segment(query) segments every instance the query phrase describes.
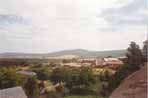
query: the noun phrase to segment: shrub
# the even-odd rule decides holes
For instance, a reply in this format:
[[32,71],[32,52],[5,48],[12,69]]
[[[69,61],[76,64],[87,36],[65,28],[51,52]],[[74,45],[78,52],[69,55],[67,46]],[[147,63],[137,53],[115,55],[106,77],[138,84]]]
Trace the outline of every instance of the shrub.
[[63,98],[60,93],[58,93],[54,91],[51,91],[47,93],[46,98]]
[[23,83],[23,82],[22,78],[18,75],[16,74],[16,70],[13,68],[0,68],[0,89],[9,88],[16,86],[22,85]]

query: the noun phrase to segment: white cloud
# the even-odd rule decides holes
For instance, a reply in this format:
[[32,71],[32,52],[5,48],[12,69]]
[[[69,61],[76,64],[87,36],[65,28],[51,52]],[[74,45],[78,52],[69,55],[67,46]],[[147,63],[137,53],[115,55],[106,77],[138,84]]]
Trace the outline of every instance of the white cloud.
[[[63,1],[57,0],[16,0],[0,0],[0,44],[1,44],[0,48],[0,52],[10,51],[27,52],[46,52],[64,49],[82,48],[87,49],[93,50],[116,49],[126,48],[130,40],[134,40],[140,43],[140,42],[144,40],[146,34],[144,26],[137,27],[136,25],[130,26],[126,25],[123,29],[119,26],[115,26],[110,24],[110,22],[119,22],[115,18],[114,13],[122,15],[122,22],[130,22],[132,18],[134,22],[138,21],[143,22],[140,17],[146,12],[142,10],[138,13],[141,13],[139,18],[132,17],[128,16],[128,17],[124,14],[122,12],[119,8],[129,4],[134,0],[61,0]],[[104,16],[98,16],[105,8],[111,14],[107,15],[107,18],[104,18]],[[135,36],[127,36],[132,35],[136,32],[138,34]],[[122,38],[122,44],[118,42]],[[126,13],[127,10],[124,10],[124,13]],[[1,16],[6,16],[2,19]],[[127,39],[125,42],[123,38]],[[116,9],[113,12],[112,9]],[[111,15],[111,20],[109,17]],[[119,35],[123,34],[123,36]]]

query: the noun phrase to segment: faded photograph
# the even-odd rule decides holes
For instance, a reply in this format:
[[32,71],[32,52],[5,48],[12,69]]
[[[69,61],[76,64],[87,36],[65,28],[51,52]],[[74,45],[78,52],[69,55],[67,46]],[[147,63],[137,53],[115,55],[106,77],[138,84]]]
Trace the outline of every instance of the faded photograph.
[[0,98],[147,98],[147,71],[148,31],[148,8],[147,10],[148,0],[0,0]]

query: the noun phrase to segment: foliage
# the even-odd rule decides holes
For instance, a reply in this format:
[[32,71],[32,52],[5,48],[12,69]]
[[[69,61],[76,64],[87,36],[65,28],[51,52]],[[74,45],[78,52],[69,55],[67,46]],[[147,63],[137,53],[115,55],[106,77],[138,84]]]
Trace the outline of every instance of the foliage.
[[63,81],[64,71],[65,70],[61,68],[57,68],[53,70],[51,76],[50,75],[50,79],[54,84],[61,83]]
[[148,49],[147,46],[148,48],[148,41],[147,39],[144,43],[143,50],[143,56],[144,58],[143,59],[145,63],[147,60],[148,51],[147,53]]
[[[97,96],[89,96],[91,95],[87,96],[80,96],[76,95],[78,96],[74,95],[72,96],[66,96],[63,98],[97,98],[95,97]],[[97,97],[98,98],[104,98],[102,97]]]
[[51,69],[48,67],[41,67],[37,68],[34,68],[31,70],[37,73],[37,76],[40,81],[41,80],[48,80],[50,77],[51,73]]
[[20,77],[16,74],[16,70],[13,68],[8,68],[2,67],[4,68],[0,68],[0,89],[9,88],[23,84],[23,81],[21,77]]
[[39,90],[37,82],[37,78],[35,77],[31,77],[30,79],[29,77],[24,85],[24,88],[26,93],[28,97],[35,97],[39,95]]
[[73,59],[64,59],[63,58],[62,63],[67,63],[78,62],[76,58],[71,58]]
[[61,96],[62,95],[54,91],[49,91],[51,92],[48,92],[46,97],[49,98],[64,98]]
[[128,49],[127,50],[126,57],[127,55],[127,63],[132,66],[135,67],[139,67],[140,64],[142,64],[143,58],[142,52],[139,48],[139,47],[135,42],[131,42],[131,43]]
[[130,65],[126,64],[122,66],[115,74],[110,80],[109,83],[109,88],[111,91],[117,87],[118,87],[122,80],[130,74],[137,70],[139,70]]
[[53,77],[51,77],[51,81],[53,81],[55,83],[59,83],[63,82],[65,84],[65,88],[68,88],[70,92],[70,93],[77,94],[94,94],[94,91],[96,95],[96,92],[99,93],[101,88],[101,83],[100,83],[98,78],[93,75],[92,68],[86,67],[84,67],[78,70],[76,69],[63,68],[60,68],[53,70],[53,72],[51,76]]

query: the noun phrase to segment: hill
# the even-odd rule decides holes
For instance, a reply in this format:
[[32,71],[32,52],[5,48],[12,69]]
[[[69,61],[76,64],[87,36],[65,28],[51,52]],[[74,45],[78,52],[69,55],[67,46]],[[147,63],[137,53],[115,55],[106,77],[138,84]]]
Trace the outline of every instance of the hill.
[[0,54],[0,58],[37,58],[50,57],[54,57],[66,55],[75,55],[81,57],[104,57],[111,56],[115,57],[124,56],[126,51],[127,50],[119,50],[103,51],[91,51],[80,49],[75,49],[73,50],[66,50],[60,51],[49,53],[37,54],[39,53],[2,53]]
[[116,57],[123,56],[124,55],[126,51],[124,50],[118,50],[104,51],[90,51],[82,49],[77,49],[73,50],[65,50],[52,53],[49,53],[48,56],[55,56],[70,55],[76,55],[80,57],[104,57],[111,56]]

